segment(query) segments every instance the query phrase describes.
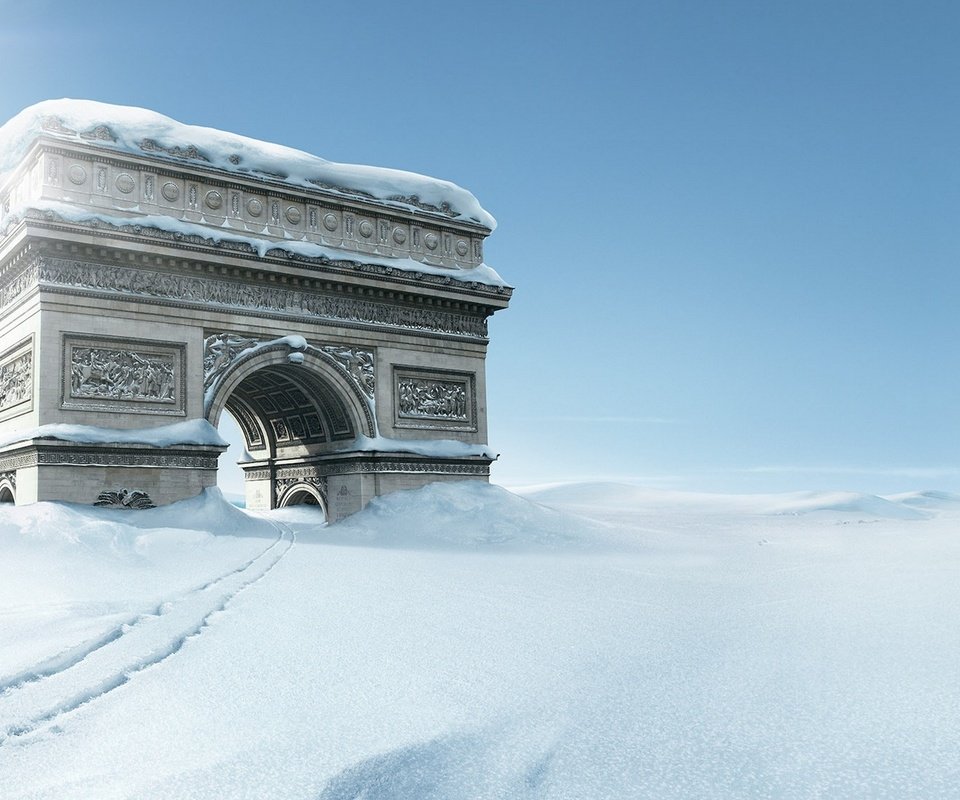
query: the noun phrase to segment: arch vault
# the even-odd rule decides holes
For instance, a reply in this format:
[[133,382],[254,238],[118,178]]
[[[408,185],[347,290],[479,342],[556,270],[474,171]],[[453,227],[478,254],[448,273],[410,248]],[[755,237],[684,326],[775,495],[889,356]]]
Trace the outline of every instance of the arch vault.
[[248,507],[263,509],[304,502],[322,506],[332,521],[354,512],[376,495],[437,480],[488,477],[492,456],[486,448],[485,360],[488,316],[507,306],[512,291],[482,261],[482,247],[494,223],[470,194],[452,184],[406,173],[338,165],[289,151],[237,137],[185,126],[150,112],[72,101],[57,101],[32,107],[0,130],[0,228],[0,499],[22,503],[49,498],[92,503],[105,492],[144,491],[157,505],[192,496],[215,483],[218,458],[226,447],[214,431],[225,409],[237,419],[245,439],[244,471]]

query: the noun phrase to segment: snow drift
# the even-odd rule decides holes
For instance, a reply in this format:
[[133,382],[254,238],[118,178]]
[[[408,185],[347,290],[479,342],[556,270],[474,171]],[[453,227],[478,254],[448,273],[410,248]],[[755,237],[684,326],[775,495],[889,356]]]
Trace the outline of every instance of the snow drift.
[[365,509],[324,531],[324,541],[337,544],[420,549],[463,549],[479,551],[566,550],[600,550],[624,544],[624,540],[607,526],[542,506],[519,497],[498,486],[479,481],[434,483],[418,489],[396,492],[373,499]]

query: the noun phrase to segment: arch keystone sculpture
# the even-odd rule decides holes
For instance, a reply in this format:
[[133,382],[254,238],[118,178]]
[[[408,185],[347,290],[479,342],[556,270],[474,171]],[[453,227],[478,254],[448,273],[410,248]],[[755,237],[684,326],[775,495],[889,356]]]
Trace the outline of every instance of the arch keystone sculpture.
[[379,494],[436,480],[487,478],[494,455],[487,447],[485,363],[488,317],[509,304],[512,291],[483,260],[483,243],[496,224],[470,193],[450,183],[399,171],[337,164],[297,151],[206,128],[189,127],[152,112],[85,101],[49,101],[29,108],[0,128],[0,500],[21,503],[50,499],[133,508],[187,498],[216,483],[217,463],[226,446],[215,430],[225,409],[237,419],[245,439],[244,469],[248,507],[262,509],[301,502],[322,505],[331,521],[353,513]]

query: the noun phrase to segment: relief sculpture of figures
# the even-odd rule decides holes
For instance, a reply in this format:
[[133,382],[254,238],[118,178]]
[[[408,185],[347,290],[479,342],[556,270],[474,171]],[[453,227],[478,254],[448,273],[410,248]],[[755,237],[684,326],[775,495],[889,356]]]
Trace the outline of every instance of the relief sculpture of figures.
[[[204,353],[204,386],[209,389],[236,359],[243,353],[263,343],[260,339],[245,337],[236,334],[224,333],[209,337],[205,340]],[[374,395],[375,385],[374,357],[372,352],[364,350],[337,346],[325,346],[315,349],[332,359],[344,369],[367,398],[372,399]]]
[[173,275],[165,273],[45,257],[36,270],[16,286],[0,290],[0,303],[9,302],[36,280],[44,283],[161,298],[165,300],[215,304],[229,307],[255,309],[295,316],[306,314],[313,317],[437,332],[475,338],[487,338],[487,323],[484,317],[435,309],[407,308],[356,298],[343,298],[285,288],[244,284],[236,281],[225,281]]
[[0,409],[16,405],[30,398],[32,390],[32,357],[29,352],[12,361],[0,366]]
[[204,385],[209,388],[237,357],[241,353],[256,346],[261,342],[257,339],[245,337],[234,334],[225,333],[209,337],[205,340],[203,365],[204,369]]
[[335,346],[328,346],[320,349],[336,360],[349,374],[364,394],[369,398],[373,398],[375,390],[375,382],[374,359],[373,353],[365,350],[344,348]]
[[71,398],[103,398],[119,400],[140,400],[165,403],[175,403],[175,373],[173,357],[154,354],[144,354],[126,350],[85,347],[73,347],[71,354]]
[[446,419],[467,420],[467,397],[465,384],[460,382],[432,381],[409,379],[402,379],[399,383],[398,402],[400,415],[410,417],[428,417]]

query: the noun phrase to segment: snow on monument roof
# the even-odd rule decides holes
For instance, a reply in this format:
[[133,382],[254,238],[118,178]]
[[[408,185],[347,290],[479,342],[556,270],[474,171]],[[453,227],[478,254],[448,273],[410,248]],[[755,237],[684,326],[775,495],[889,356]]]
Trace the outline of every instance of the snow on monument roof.
[[324,188],[410,207],[433,209],[460,220],[478,223],[492,230],[497,222],[479,203],[473,194],[453,183],[402,170],[332,162],[296,149],[206,127],[187,125],[150,110],[86,100],[59,99],[40,102],[23,110],[0,128],[0,177],[17,166],[32,141],[41,134],[77,141],[120,152],[143,154],[180,162],[200,163],[248,177],[271,179],[306,188]]

